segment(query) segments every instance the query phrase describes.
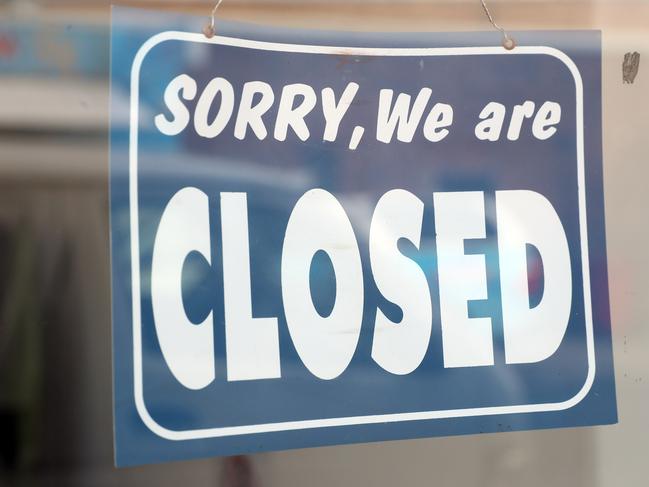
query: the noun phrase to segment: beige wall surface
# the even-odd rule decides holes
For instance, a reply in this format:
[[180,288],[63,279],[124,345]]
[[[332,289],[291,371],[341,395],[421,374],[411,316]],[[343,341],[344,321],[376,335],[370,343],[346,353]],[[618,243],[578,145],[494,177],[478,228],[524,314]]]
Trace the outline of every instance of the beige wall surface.
[[[488,2],[497,21],[513,31],[528,29],[602,29],[603,37],[604,182],[615,368],[620,423],[614,426],[478,435],[320,448],[260,454],[250,457],[257,485],[269,487],[351,485],[393,486],[397,485],[514,487],[551,486],[648,486],[649,479],[649,208],[649,1],[498,1]],[[0,74],[0,223],[9,225],[26,221],[41,235],[72,242],[69,256],[72,272],[66,296],[70,303],[65,320],[70,325],[55,332],[68,344],[65,353],[50,356],[50,367],[60,369],[58,376],[73,377],[64,390],[48,390],[52,402],[62,393],[74,397],[75,408],[62,417],[59,429],[52,425],[47,439],[51,460],[35,470],[4,477],[0,472],[0,485],[230,485],[223,471],[224,460],[214,459],[117,470],[112,467],[111,376],[107,177],[108,80],[74,77],[51,80]],[[218,18],[292,27],[356,30],[423,31],[490,30],[479,1],[374,2],[370,1],[296,2],[224,0]],[[110,24],[108,1],[36,1],[0,2],[0,24],[27,19],[39,26],[71,23]],[[209,14],[210,2],[146,0],[118,4]],[[622,84],[622,58],[629,50],[641,52],[640,70],[634,84]],[[43,103],[50,103],[44,116]]]

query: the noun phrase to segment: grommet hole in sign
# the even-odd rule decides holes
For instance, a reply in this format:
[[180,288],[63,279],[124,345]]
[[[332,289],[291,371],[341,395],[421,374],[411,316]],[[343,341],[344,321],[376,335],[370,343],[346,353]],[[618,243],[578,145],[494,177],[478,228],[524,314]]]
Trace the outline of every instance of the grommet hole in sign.
[[[507,50],[512,50],[515,48],[516,44],[515,40],[509,35],[503,27],[496,23],[489,9],[486,4],[485,0],[480,0],[484,11],[488,19],[494,28],[500,31],[503,37],[502,46]],[[209,22],[203,27],[202,31],[206,38],[211,39],[215,34],[215,19],[216,11],[224,0],[218,0],[212,9]]]

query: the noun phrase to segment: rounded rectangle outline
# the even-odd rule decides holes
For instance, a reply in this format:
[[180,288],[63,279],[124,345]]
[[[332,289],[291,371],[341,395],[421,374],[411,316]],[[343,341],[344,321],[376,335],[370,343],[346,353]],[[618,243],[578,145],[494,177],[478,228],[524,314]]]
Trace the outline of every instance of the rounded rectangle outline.
[[[134,392],[136,408],[144,424],[154,433],[163,438],[176,441],[317,428],[464,417],[558,411],[573,407],[586,397],[594,381],[596,364],[595,359],[586,214],[583,118],[583,82],[577,66],[566,54],[557,49],[544,46],[518,46],[510,51],[502,47],[406,48],[347,47],[278,43],[218,36],[208,39],[203,34],[175,31],[165,31],[153,36],[143,43],[135,55],[131,71],[129,146],[129,201],[131,244]],[[548,403],[395,413],[279,422],[185,430],[171,430],[157,423],[149,413],[144,402],[143,387],[141,319],[139,232],[138,205],[138,176],[139,76],[142,63],[147,53],[158,44],[168,40],[176,40],[209,44],[216,44],[269,51],[321,54],[338,54],[372,56],[424,56],[499,55],[514,56],[524,54],[548,55],[561,61],[569,70],[574,78],[576,91],[576,116],[579,219],[587,351],[588,371],[586,379],[580,390],[570,399],[556,403]]]

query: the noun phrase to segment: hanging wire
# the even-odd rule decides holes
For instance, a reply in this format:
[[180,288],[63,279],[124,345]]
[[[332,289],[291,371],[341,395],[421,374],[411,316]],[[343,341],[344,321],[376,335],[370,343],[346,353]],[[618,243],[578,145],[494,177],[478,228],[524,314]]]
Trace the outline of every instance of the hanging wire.
[[214,6],[211,12],[210,19],[209,23],[203,27],[203,34],[208,38],[212,38],[215,34],[215,18],[216,12],[223,0],[218,0]]
[[512,50],[516,45],[514,39],[509,36],[505,29],[496,23],[487,6],[485,0],[480,0],[485,13],[487,15],[488,19],[494,28],[500,31],[503,37],[503,41],[502,44],[504,48],[508,50]]
[[[500,31],[503,37],[503,47],[508,50],[512,49],[516,46],[514,39],[509,36],[505,29],[496,23],[489,9],[486,4],[485,0],[480,0],[484,11],[488,19],[494,28]],[[203,27],[203,34],[208,38],[212,38],[215,34],[215,19],[216,11],[224,0],[218,0],[212,9],[209,22]]]

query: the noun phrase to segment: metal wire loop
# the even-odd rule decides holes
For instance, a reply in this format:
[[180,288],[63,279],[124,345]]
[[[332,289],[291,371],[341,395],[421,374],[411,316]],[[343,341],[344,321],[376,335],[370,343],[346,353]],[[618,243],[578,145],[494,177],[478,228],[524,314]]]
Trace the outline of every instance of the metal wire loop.
[[513,38],[509,36],[505,29],[495,22],[495,21],[486,4],[485,0],[480,0],[485,13],[493,27],[501,32],[503,39],[502,44],[504,48],[508,50],[512,50],[516,45],[516,44]]
[[218,0],[214,6],[211,12],[209,23],[203,27],[203,34],[208,38],[212,38],[215,34],[215,18],[216,12],[223,0]]

